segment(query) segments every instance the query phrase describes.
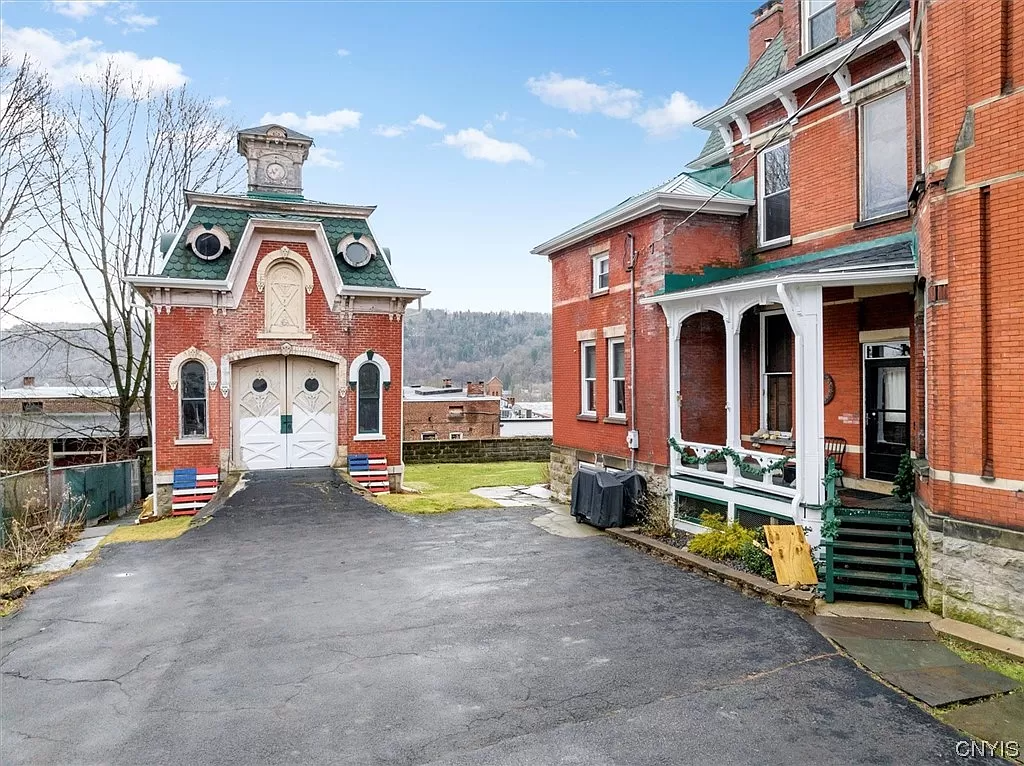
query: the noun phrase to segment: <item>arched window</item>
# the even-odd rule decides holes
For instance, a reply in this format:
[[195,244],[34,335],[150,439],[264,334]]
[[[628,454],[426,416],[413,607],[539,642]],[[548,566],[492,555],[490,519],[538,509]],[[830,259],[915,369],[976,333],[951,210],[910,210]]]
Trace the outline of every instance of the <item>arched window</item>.
[[372,362],[364,362],[358,370],[357,401],[357,435],[382,434],[381,389],[381,376],[379,367]]
[[265,332],[281,335],[305,332],[305,297],[303,276],[298,267],[289,261],[282,260],[271,266],[266,278],[265,301]]
[[206,368],[201,361],[192,360],[183,364],[180,370],[180,382],[179,387],[180,397],[181,431],[182,437],[208,437],[207,384]]

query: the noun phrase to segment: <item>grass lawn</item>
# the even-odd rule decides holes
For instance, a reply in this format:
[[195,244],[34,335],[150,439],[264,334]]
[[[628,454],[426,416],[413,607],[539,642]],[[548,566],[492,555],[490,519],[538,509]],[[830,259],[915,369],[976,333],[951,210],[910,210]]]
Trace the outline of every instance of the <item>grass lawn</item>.
[[189,527],[192,520],[191,516],[179,516],[151,523],[123,525],[118,527],[103,540],[103,545],[114,543],[135,542],[145,542],[175,538],[184,533]]
[[497,503],[469,493],[472,488],[513,485],[531,485],[546,482],[548,464],[537,462],[499,462],[493,463],[410,465],[406,467],[404,482],[406,487],[416,490],[422,494],[398,494],[384,495],[377,498],[383,504],[396,511],[421,514],[438,513],[456,510],[499,507]]

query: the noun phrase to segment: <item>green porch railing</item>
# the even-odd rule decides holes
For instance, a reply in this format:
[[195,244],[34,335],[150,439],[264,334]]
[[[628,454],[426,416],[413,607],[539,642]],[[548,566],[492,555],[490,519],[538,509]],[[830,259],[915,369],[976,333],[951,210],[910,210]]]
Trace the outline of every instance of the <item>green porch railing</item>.
[[834,548],[835,539],[838,532],[839,521],[836,516],[837,509],[840,505],[837,495],[836,483],[843,473],[835,465],[835,458],[829,457],[826,462],[826,471],[823,480],[825,492],[825,501],[822,508],[823,512],[821,532],[821,544],[823,548],[825,572],[824,583],[824,598],[827,603],[833,603],[835,599],[835,581]]

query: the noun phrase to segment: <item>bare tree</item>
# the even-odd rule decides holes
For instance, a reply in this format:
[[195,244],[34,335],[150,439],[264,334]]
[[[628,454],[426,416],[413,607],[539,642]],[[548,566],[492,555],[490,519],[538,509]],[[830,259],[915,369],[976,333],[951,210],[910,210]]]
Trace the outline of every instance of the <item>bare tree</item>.
[[37,291],[32,284],[48,265],[44,252],[27,253],[25,246],[36,240],[44,225],[43,218],[52,212],[54,198],[47,174],[42,170],[51,152],[44,141],[57,139],[59,132],[56,127],[47,125],[51,117],[52,92],[46,77],[35,70],[26,57],[18,64],[6,50],[0,53],[0,317],[20,301]]
[[48,179],[53,187],[57,209],[47,218],[45,235],[61,268],[66,270],[80,297],[96,315],[98,342],[71,344],[102,359],[115,392],[120,443],[129,445],[131,412],[143,404],[150,429],[152,317],[141,310],[126,275],[153,272],[161,233],[175,230],[182,224],[185,212],[182,189],[222,191],[236,183],[240,169],[232,164],[234,130],[206,99],[193,96],[186,87],[161,93],[148,90],[110,64],[96,82],[75,90],[62,105],[60,123],[66,133],[46,137]]

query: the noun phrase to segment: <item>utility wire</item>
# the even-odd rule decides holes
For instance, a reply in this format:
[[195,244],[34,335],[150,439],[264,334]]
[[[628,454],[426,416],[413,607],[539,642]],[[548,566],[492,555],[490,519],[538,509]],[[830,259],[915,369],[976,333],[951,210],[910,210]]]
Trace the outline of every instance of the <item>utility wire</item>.
[[860,39],[835,68],[828,73],[792,115],[780,123],[773,133],[760,149],[754,150],[744,164],[730,176],[728,180],[719,187],[696,209],[662,235],[651,241],[649,248],[653,248],[655,244],[667,238],[701,212],[721,193],[741,175],[758,156],[768,149],[786,126],[797,120],[826,83],[833,79],[835,74],[845,67],[859,48],[890,18],[898,6],[902,4],[903,0],[896,0],[883,15]]

